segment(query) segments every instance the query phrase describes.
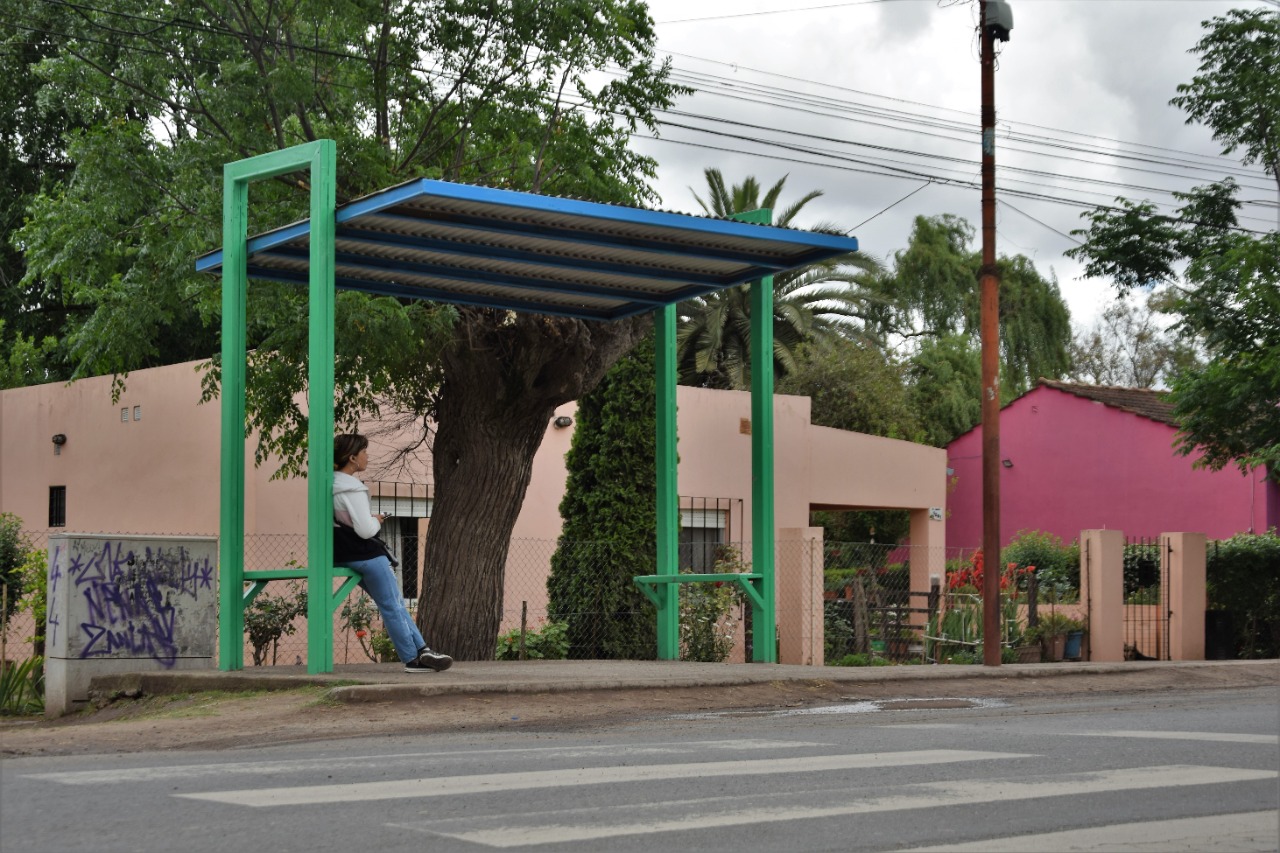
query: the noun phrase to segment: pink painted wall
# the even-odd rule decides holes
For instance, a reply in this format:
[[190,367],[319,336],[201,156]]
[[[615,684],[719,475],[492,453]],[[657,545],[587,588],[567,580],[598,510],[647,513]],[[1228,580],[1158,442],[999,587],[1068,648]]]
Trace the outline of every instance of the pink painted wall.
[[[1174,429],[1170,426],[1042,385],[1005,407],[1001,415],[1001,458],[1012,462],[1012,468],[1001,467],[1001,540],[1007,544],[1021,529],[1039,529],[1071,542],[1085,529],[1116,529],[1131,537],[1155,537],[1169,530],[1197,531],[1217,539],[1243,532],[1262,532],[1280,522],[1280,486],[1262,481],[1261,470],[1244,477],[1235,467],[1216,472],[1193,468],[1193,459],[1173,453]],[[946,537],[951,546],[976,547],[982,541],[981,425],[953,441],[947,449],[948,466],[954,470]]]

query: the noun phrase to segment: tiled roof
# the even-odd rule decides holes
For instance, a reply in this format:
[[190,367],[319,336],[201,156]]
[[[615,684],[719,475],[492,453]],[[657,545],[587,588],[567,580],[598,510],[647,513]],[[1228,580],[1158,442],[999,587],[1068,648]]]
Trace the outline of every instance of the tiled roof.
[[1142,416],[1152,420],[1172,426],[1178,426],[1173,416],[1173,406],[1168,400],[1168,393],[1151,389],[1071,383],[1041,378],[1037,382],[1037,386],[1044,386],[1102,403],[1108,406]]

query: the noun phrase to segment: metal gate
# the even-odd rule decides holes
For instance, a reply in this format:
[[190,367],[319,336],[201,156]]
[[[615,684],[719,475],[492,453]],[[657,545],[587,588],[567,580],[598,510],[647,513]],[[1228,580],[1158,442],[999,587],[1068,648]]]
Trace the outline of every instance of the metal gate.
[[1126,539],[1123,561],[1124,585],[1124,656],[1126,660],[1170,660],[1170,609],[1168,593],[1171,544],[1156,539]]

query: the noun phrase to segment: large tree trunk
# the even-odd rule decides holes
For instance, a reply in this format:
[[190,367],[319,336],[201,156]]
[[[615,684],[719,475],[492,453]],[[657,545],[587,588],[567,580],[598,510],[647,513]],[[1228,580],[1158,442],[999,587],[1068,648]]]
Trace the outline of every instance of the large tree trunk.
[[525,497],[534,458],[556,406],[578,399],[597,385],[611,365],[641,339],[651,325],[648,317],[603,323],[467,308],[461,311],[454,344],[442,361],[443,381],[437,406],[437,431],[433,445],[435,497],[425,546],[423,591],[417,616],[428,644],[461,660],[492,660],[502,614],[505,566],[512,531]]

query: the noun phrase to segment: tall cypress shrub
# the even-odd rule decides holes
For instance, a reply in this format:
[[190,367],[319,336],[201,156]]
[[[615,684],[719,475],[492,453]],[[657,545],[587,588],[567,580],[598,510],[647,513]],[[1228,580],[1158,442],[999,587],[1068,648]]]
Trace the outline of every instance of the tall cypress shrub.
[[656,509],[654,345],[652,335],[614,365],[598,387],[579,401],[576,430],[567,458],[567,490],[559,508],[564,524],[548,580],[550,618],[568,623],[569,657],[583,659],[653,659],[656,654],[656,616],[654,607],[632,581],[633,576],[654,573]]

